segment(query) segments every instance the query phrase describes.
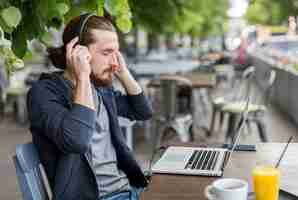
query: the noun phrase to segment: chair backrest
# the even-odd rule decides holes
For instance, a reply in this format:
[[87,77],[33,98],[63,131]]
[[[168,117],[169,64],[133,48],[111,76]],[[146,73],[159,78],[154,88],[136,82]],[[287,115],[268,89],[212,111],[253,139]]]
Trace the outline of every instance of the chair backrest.
[[16,169],[16,172],[19,184],[24,200],[49,200],[49,195],[46,186],[45,180],[46,178],[43,173],[41,169],[41,163],[39,159],[37,151],[32,143],[28,143],[26,144],[21,144],[17,145],[16,150],[16,154],[13,158]]
[[270,99],[272,94],[272,90],[274,83],[276,79],[276,71],[273,69],[271,69],[268,73],[266,82],[264,90],[265,97],[264,98],[264,102],[266,106],[270,103]]
[[275,70],[269,70],[266,74],[266,76],[263,81],[262,79],[263,85],[263,90],[261,94],[257,93],[256,92],[253,87],[252,82],[256,71],[254,66],[250,66],[252,67],[248,67],[243,73],[242,77],[246,82],[246,95],[248,95],[253,98],[252,103],[254,103],[267,106],[269,102],[270,95],[272,87],[276,78],[276,74]]
[[239,84],[237,84],[233,90],[235,95],[232,100],[233,101],[246,101],[247,97],[250,96],[253,91],[251,91],[251,83],[255,73],[255,67],[253,66],[251,66],[247,68],[242,72],[241,78]]
[[253,66],[251,66],[247,68],[243,71],[242,76],[243,79],[246,79],[251,77],[255,71],[255,67]]
[[270,70],[269,74],[268,83],[269,86],[272,86],[275,81],[276,77],[276,71],[274,70]]

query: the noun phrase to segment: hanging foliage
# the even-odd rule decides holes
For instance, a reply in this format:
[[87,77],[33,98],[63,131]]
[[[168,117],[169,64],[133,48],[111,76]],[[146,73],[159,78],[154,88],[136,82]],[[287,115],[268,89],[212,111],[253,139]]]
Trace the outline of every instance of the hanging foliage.
[[65,23],[73,17],[85,12],[93,12],[100,16],[104,15],[104,10],[108,11],[115,18],[117,27],[123,32],[127,32],[130,31],[132,25],[130,20],[131,16],[131,12],[127,0],[9,0],[5,1],[0,1],[0,58],[4,59],[6,70],[8,74],[15,70],[22,68],[24,65],[22,59],[29,50],[27,45],[31,40],[36,39],[48,46],[51,44],[50,34],[48,32],[49,28],[60,28]]

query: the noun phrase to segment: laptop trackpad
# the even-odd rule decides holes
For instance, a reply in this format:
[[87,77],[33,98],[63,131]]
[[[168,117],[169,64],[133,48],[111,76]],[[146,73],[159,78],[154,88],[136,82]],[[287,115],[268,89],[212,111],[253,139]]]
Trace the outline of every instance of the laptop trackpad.
[[158,162],[155,165],[155,167],[160,168],[167,169],[172,168],[179,169],[184,169],[185,165],[190,157],[193,151],[193,149],[187,148],[183,148],[181,147],[177,148],[173,147],[169,147]]

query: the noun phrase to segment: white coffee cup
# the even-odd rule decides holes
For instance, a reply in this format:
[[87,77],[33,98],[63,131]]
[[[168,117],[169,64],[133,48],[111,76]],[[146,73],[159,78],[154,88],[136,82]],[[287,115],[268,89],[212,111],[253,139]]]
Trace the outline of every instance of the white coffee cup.
[[215,181],[210,185],[208,185],[205,189],[205,196],[210,200],[247,200],[248,190],[248,184],[246,181],[239,179],[226,178],[222,178]]

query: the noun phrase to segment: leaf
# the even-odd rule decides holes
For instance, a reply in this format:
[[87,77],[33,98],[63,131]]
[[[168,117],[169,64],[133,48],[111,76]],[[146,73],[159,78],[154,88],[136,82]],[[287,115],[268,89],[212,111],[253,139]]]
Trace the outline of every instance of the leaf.
[[127,33],[131,30],[132,26],[132,23],[130,19],[126,17],[120,17],[122,18],[117,18],[116,21],[117,26],[123,33]]
[[93,12],[97,10],[97,6],[98,4],[97,0],[86,0],[84,1],[85,0],[81,1],[80,5],[84,10],[85,11],[89,12]]
[[54,0],[42,0],[44,1],[40,1],[36,9],[38,10],[42,18],[47,21],[49,16],[49,12],[56,3],[56,1]]
[[45,31],[40,40],[41,40],[41,42],[45,44],[47,46],[51,46],[52,45],[52,41],[53,39],[51,34],[47,31]]
[[132,23],[130,19],[132,15],[131,14],[129,5],[127,0],[110,0],[105,4],[108,11],[110,13],[114,16],[116,17],[116,22],[117,26],[122,32],[127,33],[131,30],[132,26]]
[[[46,27],[48,21],[43,18],[39,13],[41,12],[38,10],[40,7],[36,5],[31,5],[27,3],[25,4],[24,4],[22,8],[22,12],[27,14],[24,14],[21,23],[22,28],[24,31],[22,32],[26,33],[27,40],[29,40],[29,41],[35,38],[39,38],[44,31]],[[36,2],[36,0],[33,1]]]
[[107,4],[107,9],[111,15],[115,16],[119,15],[120,10],[121,6],[121,5],[123,2],[123,0],[108,0],[106,6]]
[[25,54],[23,58],[23,60],[26,60],[24,61],[28,60],[32,60],[33,58],[33,54],[29,49]]
[[12,34],[12,49],[13,51],[18,57],[22,58],[25,54],[27,50],[27,35],[22,28],[23,27],[18,27]]
[[16,27],[20,22],[22,18],[22,15],[19,9],[15,7],[11,6],[11,7],[5,9],[1,11],[1,16],[2,18],[9,27]]
[[3,40],[4,38],[4,32],[1,26],[0,27],[0,40]]
[[[64,21],[64,14],[65,16],[68,12],[69,13],[70,8],[67,3],[54,3],[56,4],[51,3],[49,4],[50,6],[48,12],[47,25],[51,27],[59,28],[63,25]],[[42,35],[39,36],[42,37]],[[43,34],[43,31],[42,32]]]
[[104,14],[104,8],[105,0],[97,0],[97,15],[99,16],[103,16]]
[[13,28],[8,26],[4,20],[0,17],[0,25],[2,28],[4,32],[8,33],[12,33],[13,29]]
[[20,59],[16,57],[10,57],[9,59],[9,63],[10,61],[13,67],[13,70],[18,70],[23,68],[24,67],[24,63],[23,60]]
[[64,16],[69,10],[69,8],[67,4],[63,3],[59,3],[55,6],[57,7],[55,8],[58,12],[60,16]]
[[82,8],[81,8],[77,6],[76,7],[72,6],[65,16],[65,22],[67,23],[74,17],[80,15]]
[[0,55],[3,59],[5,64],[7,75],[10,76],[12,72],[16,70],[16,69],[20,69],[24,67],[24,64],[22,60],[15,56],[16,55],[12,52],[11,48],[5,47],[0,47]]

